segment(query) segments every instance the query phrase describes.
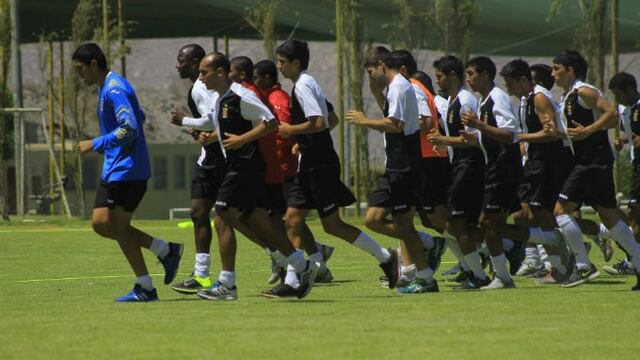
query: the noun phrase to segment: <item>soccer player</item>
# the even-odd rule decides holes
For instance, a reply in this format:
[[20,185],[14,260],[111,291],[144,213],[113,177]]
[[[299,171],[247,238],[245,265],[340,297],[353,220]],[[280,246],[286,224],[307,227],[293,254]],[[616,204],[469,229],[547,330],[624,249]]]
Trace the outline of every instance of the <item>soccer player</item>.
[[147,181],[150,177],[150,163],[143,128],[145,117],[133,89],[127,81],[116,73],[109,71],[105,56],[100,47],[94,43],[87,43],[79,46],[72,55],[73,65],[79,75],[87,86],[95,85],[99,86],[98,117],[102,136],[80,142],[79,150],[82,155],[92,151],[104,154],[103,170],[92,215],[92,225],[95,232],[103,237],[116,240],[137,278],[131,292],[115,300],[119,302],[145,302],[158,300],[157,292],[153,285],[140,248],[148,248],[159,258],[165,270],[164,284],[169,284],[176,276],[184,245],[164,241],[153,237],[131,225],[131,219],[145,192]]
[[[339,160],[334,148],[330,133],[329,114],[325,96],[320,86],[307,71],[310,56],[307,43],[299,40],[287,40],[276,49],[278,69],[284,77],[293,81],[294,85],[291,97],[291,124],[281,123],[279,129],[280,135],[284,137],[295,137],[300,150],[299,170],[291,187],[288,200],[288,207],[285,217],[289,237],[294,244],[297,237],[306,243],[303,232],[306,217],[311,209],[316,209],[320,217],[323,228],[327,233],[340,238],[375,257],[393,287],[398,280],[397,254],[382,247],[364,232],[353,226],[346,223],[340,218],[338,208],[354,203],[355,199],[347,187],[341,182]],[[320,253],[309,256],[315,261],[322,261]],[[304,244],[306,252],[315,244]],[[272,292],[277,293],[285,289],[276,287]]]
[[446,117],[442,121],[441,126],[445,131],[445,135],[435,132],[428,135],[428,140],[435,145],[448,145],[452,166],[452,181],[449,187],[447,203],[449,212],[447,230],[457,241],[449,241],[448,246],[461,263],[469,269],[471,273],[467,273],[468,280],[462,283],[462,289],[476,289],[488,285],[491,281],[484,272],[476,244],[482,242],[482,236],[477,226],[483,199],[485,162],[484,156],[477,143],[473,143],[477,130],[466,127],[462,122],[462,115],[468,113],[476,113],[478,109],[478,101],[469,91],[463,88],[464,79],[462,62],[454,56],[445,56],[434,62],[436,80],[441,90],[449,96]]
[[[373,231],[399,239],[416,269],[414,280],[398,289],[398,293],[412,293],[439,292],[437,282],[433,277],[434,270],[428,266],[423,245],[413,224],[413,219],[416,209],[420,204],[422,185],[419,112],[415,93],[411,84],[399,71],[399,63],[387,49],[377,46],[365,55],[364,65],[374,87],[378,89],[387,89],[387,95],[383,107],[384,119],[372,119],[358,111],[349,111],[346,115],[347,121],[354,125],[376,130],[384,133],[386,159],[385,164],[385,173],[379,177],[376,189],[371,195],[365,221],[366,226]],[[388,223],[385,219],[390,212],[393,223]],[[389,288],[393,287],[390,281]]]
[[[197,170],[191,185],[191,216],[194,226],[194,233],[196,253],[194,270],[192,274],[183,281],[172,284],[171,288],[178,292],[186,294],[195,294],[200,290],[209,288],[212,284],[209,274],[210,270],[210,249],[212,237],[211,221],[209,215],[213,207],[221,181],[224,177],[226,166],[225,160],[219,145],[215,143],[202,146],[201,155],[197,162]],[[204,49],[196,44],[189,44],[182,47],[178,52],[176,68],[181,79],[191,79],[193,84],[187,93],[187,102],[193,118],[203,118],[209,121],[208,117],[213,107],[213,91],[207,89],[203,82],[199,80],[199,63],[205,55]],[[216,212],[214,218],[215,227],[221,248],[224,244],[235,243],[235,233]],[[172,119],[179,125],[189,126],[195,119],[183,117],[180,109],[174,109]],[[233,266],[223,263],[223,271],[233,271]],[[227,256],[221,256],[222,261],[227,261]],[[193,132],[198,139],[200,132]]]
[[[200,78],[208,89],[216,91],[213,101],[214,107],[211,113],[213,124],[208,124],[215,128],[219,144],[227,162],[227,171],[218,191],[215,208],[226,222],[234,228],[245,224],[262,239],[269,241],[268,245],[278,250],[285,258],[286,263],[293,266],[301,284],[294,295],[300,298],[305,297],[310,291],[317,273],[317,264],[305,260],[303,255],[295,251],[288,240],[283,228],[273,225],[266,210],[262,207],[265,202],[264,183],[265,163],[256,140],[277,128],[277,122],[269,110],[252,91],[234,82],[229,78],[230,64],[225,55],[215,52],[207,55],[200,63]],[[237,298],[236,285],[230,286],[229,282],[235,282],[235,273],[231,273],[228,280],[216,282],[209,290],[202,290],[197,293],[202,298],[213,300],[232,300]]]
[[[557,222],[569,246],[576,256],[576,265],[570,277],[562,286],[573,287],[598,277],[599,273],[588,257],[582,238],[582,233],[577,223],[569,214],[581,203],[591,204],[596,210],[602,222],[611,233],[611,237],[627,251],[636,269],[640,269],[640,245],[636,242],[630,229],[622,220],[616,201],[612,173],[613,155],[607,131],[618,124],[617,112],[610,103],[606,101],[597,88],[584,82],[588,66],[581,54],[573,50],[566,50],[557,55],[553,61],[553,74],[556,84],[564,90],[561,102],[562,112],[567,121],[568,133],[574,148],[575,166],[564,184],[554,211]],[[640,290],[640,276],[638,282],[632,290]]]

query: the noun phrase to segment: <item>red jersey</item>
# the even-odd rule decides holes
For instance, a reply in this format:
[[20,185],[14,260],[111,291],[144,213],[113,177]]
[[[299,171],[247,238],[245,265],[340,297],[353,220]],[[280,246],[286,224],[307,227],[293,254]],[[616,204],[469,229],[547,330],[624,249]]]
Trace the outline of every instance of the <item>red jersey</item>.
[[[410,78],[410,82],[419,86],[427,96],[427,103],[432,115],[434,127],[435,131],[439,131],[438,113],[433,96],[428,90],[420,81],[416,79]],[[444,157],[448,157],[448,153],[436,153],[433,149],[433,145],[427,139],[428,132],[420,131],[420,140],[422,156],[423,158]]]
[[[276,138],[277,130],[266,135],[258,140],[258,144],[266,164],[266,173],[264,182],[267,184],[280,184],[284,182],[284,176],[285,176],[280,164],[280,159],[276,147]],[[252,84],[247,82],[242,82],[243,86],[253,91],[265,105],[270,106],[264,95]]]
[[[279,83],[270,88],[262,91],[263,96],[267,98],[269,106],[274,114],[281,123],[291,123],[290,98],[289,94],[282,90]],[[279,159],[280,159],[281,167],[285,174],[285,177],[293,177],[297,174],[298,160],[297,156],[292,154],[292,147],[296,142],[294,137],[281,137],[278,132],[276,135],[276,146]]]

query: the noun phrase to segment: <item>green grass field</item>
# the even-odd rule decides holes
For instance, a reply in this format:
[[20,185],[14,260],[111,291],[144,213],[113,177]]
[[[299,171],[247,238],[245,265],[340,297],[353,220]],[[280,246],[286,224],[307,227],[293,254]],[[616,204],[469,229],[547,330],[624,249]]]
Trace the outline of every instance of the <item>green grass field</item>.
[[[305,300],[271,300],[260,296],[270,272],[269,262],[262,250],[241,238],[238,249],[238,302],[209,302],[176,293],[162,284],[161,267],[147,251],[147,258],[161,301],[147,304],[117,304],[113,298],[129,291],[134,278],[116,244],[92,233],[87,221],[57,222],[0,227],[0,359],[149,358],[202,358],[225,359],[252,358],[311,359],[352,358],[497,359],[637,359],[639,350],[640,294],[628,291],[635,282],[634,278],[603,275],[592,283],[570,289],[537,286],[529,279],[516,279],[518,289],[489,292],[458,292],[439,276],[441,293],[401,296],[380,287],[377,280],[381,272],[372,258],[347,244],[324,235],[315,221],[311,226],[320,241],[337,246],[329,265],[337,281],[332,284],[318,285]],[[178,229],[175,221],[136,221],[136,225],[156,236],[186,244],[179,277],[185,277],[193,268],[194,248],[191,229]],[[595,249],[590,257],[602,266],[602,256]],[[453,257],[447,252],[442,268],[452,265]],[[395,241],[377,236],[383,244],[391,247]],[[213,273],[220,270],[214,250]]]

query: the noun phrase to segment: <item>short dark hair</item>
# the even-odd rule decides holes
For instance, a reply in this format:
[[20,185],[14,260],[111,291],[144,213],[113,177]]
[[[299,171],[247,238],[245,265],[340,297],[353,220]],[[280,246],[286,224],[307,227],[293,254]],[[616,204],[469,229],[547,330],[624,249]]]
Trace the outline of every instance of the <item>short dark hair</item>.
[[553,59],[553,63],[562,65],[566,68],[573,67],[575,75],[577,79],[582,80],[586,79],[588,65],[585,59],[578,51],[574,50],[564,50]]
[[483,73],[483,72],[487,73],[492,81],[494,80],[496,75],[497,71],[495,64],[489,57],[483,56],[480,56],[469,59],[465,67],[472,67],[479,73]]
[[382,46],[374,46],[365,54],[362,60],[362,67],[374,66],[378,66],[378,61],[382,61],[383,56],[392,54],[386,47]]
[[530,81],[532,81],[531,71],[528,63],[521,59],[514,59],[503,66],[500,72],[501,76],[509,78],[518,80],[522,77],[524,77]]
[[554,84],[554,79],[552,76],[552,69],[549,65],[543,64],[536,64],[529,66],[532,73],[532,78],[533,82],[547,89],[547,90],[551,90]]
[[636,80],[634,76],[625,72],[621,72],[616,74],[610,79],[608,87],[611,90],[615,89],[622,90],[633,89],[631,90],[637,91],[637,84]]
[[299,61],[301,70],[306,70],[308,67],[310,56],[308,45],[306,41],[294,39],[286,41],[280,45],[276,49],[276,53],[284,57],[289,61],[293,61],[297,59]]
[[99,68],[106,70],[107,68],[107,63],[105,55],[101,48],[95,43],[84,43],[79,46],[74,52],[72,56],[72,60],[80,62],[87,65],[90,65],[91,61],[94,60],[96,61]]
[[424,72],[422,71],[417,70],[410,76],[413,78],[417,80],[424,85],[431,94],[435,96],[436,93],[434,88],[433,87],[432,80],[430,76]]
[[245,72],[249,78],[253,78],[254,66],[253,62],[249,57],[243,56],[239,56],[231,59],[229,64],[236,69],[241,72]]
[[208,54],[207,53],[206,57],[211,57],[211,61],[209,65],[209,67],[215,70],[216,69],[220,67],[221,68],[226,72],[228,73],[230,70],[230,63],[226,55],[219,52],[212,52]]
[[188,44],[183,46],[179,49],[179,54],[180,52],[184,52],[188,54],[188,56],[197,61],[201,60],[205,55],[205,51],[200,45],[196,44]]
[[415,59],[411,53],[407,50],[397,50],[392,52],[393,58],[399,69],[400,66],[405,66],[409,75],[412,76],[417,70],[417,64]]
[[276,82],[278,81],[278,73],[276,64],[270,60],[266,59],[258,62],[254,66],[257,73],[261,76],[270,76],[273,81]]
[[441,57],[441,58],[433,62],[433,67],[438,70],[448,75],[449,73],[454,72],[458,77],[460,81],[464,81],[464,71],[462,61],[458,58],[452,55]]

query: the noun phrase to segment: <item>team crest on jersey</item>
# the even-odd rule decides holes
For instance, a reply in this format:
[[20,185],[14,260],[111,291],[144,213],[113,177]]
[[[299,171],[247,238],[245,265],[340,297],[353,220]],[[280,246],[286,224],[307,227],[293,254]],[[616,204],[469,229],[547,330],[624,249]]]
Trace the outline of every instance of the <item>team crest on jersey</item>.
[[570,102],[568,103],[567,104],[567,115],[570,117],[572,114],[572,106]]
[[637,109],[635,112],[634,110],[633,117],[633,122],[637,122],[638,120],[639,115],[639,111]]
[[451,123],[452,125],[453,121],[453,112],[450,112],[448,115],[448,123]]
[[222,108],[222,117],[223,119],[227,119],[228,117],[229,108],[228,104],[224,104]]
[[488,123],[488,114],[489,116],[488,112],[484,114],[484,117],[483,122]]

